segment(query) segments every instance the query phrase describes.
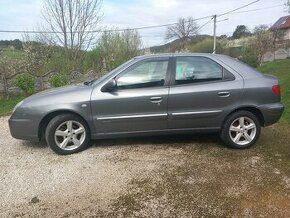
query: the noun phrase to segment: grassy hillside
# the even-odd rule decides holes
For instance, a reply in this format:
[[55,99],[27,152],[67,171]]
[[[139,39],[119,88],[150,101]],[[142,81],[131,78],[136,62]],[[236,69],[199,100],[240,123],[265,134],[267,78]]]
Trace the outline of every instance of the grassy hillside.
[[9,59],[16,59],[14,58],[18,59],[26,57],[25,56],[24,52],[23,51],[23,50],[12,49],[8,48],[1,48],[0,46],[0,50],[2,57],[5,57]]
[[290,73],[290,59],[285,59],[287,60],[279,60],[268,63],[263,65],[258,68],[258,70],[264,73],[273,75],[277,77],[278,77],[280,85],[282,89],[282,100],[285,107],[285,110],[282,117],[282,121],[287,123],[290,124]]
[[[177,39],[163,45],[158,46],[154,46],[149,48],[150,52],[155,53],[159,53],[170,52],[170,48],[173,47],[173,48],[178,47],[181,41],[180,39]],[[208,35],[198,35],[190,37],[190,44],[193,45],[207,38],[212,38],[212,36]]]

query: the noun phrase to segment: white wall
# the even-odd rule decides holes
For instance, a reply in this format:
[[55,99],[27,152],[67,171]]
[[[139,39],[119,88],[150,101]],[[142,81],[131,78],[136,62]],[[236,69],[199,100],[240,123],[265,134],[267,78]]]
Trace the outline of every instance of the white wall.
[[288,29],[287,29],[285,33],[284,40],[290,40],[290,28]]

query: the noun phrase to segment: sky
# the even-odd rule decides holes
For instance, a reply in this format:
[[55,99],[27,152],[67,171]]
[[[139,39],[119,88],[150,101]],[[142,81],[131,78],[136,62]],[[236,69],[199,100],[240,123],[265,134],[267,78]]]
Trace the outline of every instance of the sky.
[[[181,17],[189,17],[198,18],[216,14],[221,14],[252,2],[254,0],[144,0],[140,1],[134,0],[103,0],[103,18],[100,26],[108,28],[131,28],[171,23],[175,23]],[[217,35],[225,34],[231,36],[237,25],[242,24],[248,26],[251,31],[256,26],[262,24],[271,25],[280,17],[288,14],[283,5],[287,0],[261,0],[256,3],[238,11],[243,13],[229,14],[218,18],[217,29]],[[0,30],[36,30],[41,23],[41,11],[44,0],[0,0]],[[167,43],[165,39],[166,27],[141,30],[139,32],[142,38],[143,44],[145,47]],[[22,34],[6,33],[0,33],[0,40],[22,38]],[[213,34],[213,22],[211,22],[199,30],[200,34]],[[197,25],[201,26],[210,19],[198,20]],[[244,11],[259,9],[255,11],[247,12]]]

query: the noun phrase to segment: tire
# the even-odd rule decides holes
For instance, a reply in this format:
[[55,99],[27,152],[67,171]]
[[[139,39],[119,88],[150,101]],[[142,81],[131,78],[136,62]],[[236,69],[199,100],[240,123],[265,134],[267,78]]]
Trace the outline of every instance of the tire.
[[229,147],[239,149],[248,148],[255,144],[258,139],[260,135],[261,129],[260,123],[256,116],[252,113],[248,111],[239,111],[230,115],[225,122],[222,128],[220,135],[223,142]]
[[90,132],[88,126],[85,121],[81,118],[75,115],[71,114],[62,114],[55,117],[49,122],[45,132],[45,138],[47,143],[54,152],[61,155],[66,155],[76,153],[82,151],[88,147],[90,143]]

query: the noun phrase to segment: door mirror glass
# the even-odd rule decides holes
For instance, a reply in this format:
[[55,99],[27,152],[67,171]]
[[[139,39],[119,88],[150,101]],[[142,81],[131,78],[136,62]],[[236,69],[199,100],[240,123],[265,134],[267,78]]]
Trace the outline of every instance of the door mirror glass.
[[101,90],[103,92],[111,92],[116,90],[117,86],[117,84],[115,79],[111,79],[108,83],[103,86]]

